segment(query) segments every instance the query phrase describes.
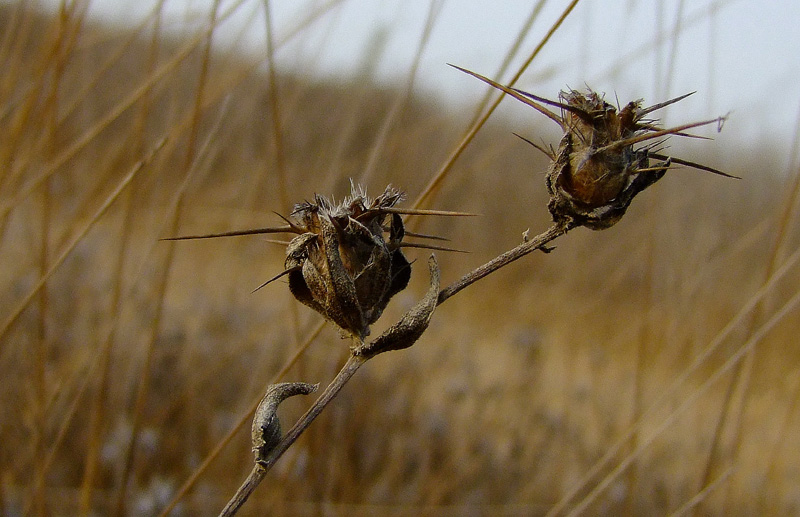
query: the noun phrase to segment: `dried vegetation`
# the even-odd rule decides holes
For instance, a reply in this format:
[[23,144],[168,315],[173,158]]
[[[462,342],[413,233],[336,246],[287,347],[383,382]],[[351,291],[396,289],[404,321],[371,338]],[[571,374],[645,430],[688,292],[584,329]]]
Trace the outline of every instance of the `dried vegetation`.
[[[795,186],[763,171],[780,170],[779,152],[760,142],[761,156],[716,154],[717,143],[702,142],[703,158],[673,158],[641,137],[666,136],[647,116],[668,103],[645,108],[635,102],[616,109],[594,94],[568,92],[556,103],[513,89],[519,99],[558,123],[563,134],[557,148],[535,157],[510,131],[537,136],[539,127],[497,120],[479,131],[436,193],[436,207],[482,218],[419,217],[423,230],[412,230],[402,217],[422,215],[391,188],[373,200],[356,188],[341,204],[314,195],[346,192],[374,152],[372,143],[402,92],[278,76],[279,89],[267,88],[255,65],[209,52],[203,39],[170,43],[150,35],[96,31],[66,4],[59,18],[42,18],[19,4],[1,10],[3,78],[0,82],[1,313],[0,386],[0,508],[7,513],[99,514],[213,514],[228,500],[253,462],[244,428],[269,384],[285,379],[328,383],[348,356],[359,361],[420,341],[402,353],[383,354],[362,369],[267,475],[242,512],[298,515],[326,513],[411,515],[426,514],[664,513],[695,508],[712,513],[792,513],[798,509],[797,466],[789,453],[799,444],[800,356],[791,348],[797,329]],[[391,183],[419,194],[456,144],[466,121],[439,113],[432,102],[410,98],[379,147],[380,165],[369,180],[372,190]],[[158,241],[168,236],[246,228],[293,235],[280,245],[255,236],[181,243]],[[533,254],[467,290],[463,288],[574,227],[609,228],[608,232],[573,231],[552,254]],[[274,397],[256,420],[259,460],[275,448]],[[758,182],[736,182],[699,172],[666,168],[703,163]],[[274,149],[273,92],[281,92],[281,165]],[[410,239],[431,248],[469,248],[470,254],[438,252],[426,275],[422,266],[431,252],[408,247]],[[296,421],[304,396],[283,403],[283,422]],[[283,263],[286,273],[250,296],[246,293]],[[306,199],[278,226],[261,229],[297,199]],[[278,398],[311,391],[311,385],[282,385]],[[557,229],[540,241],[522,234],[552,224]],[[333,326],[355,340],[348,351]],[[424,238],[445,235],[450,244]]]

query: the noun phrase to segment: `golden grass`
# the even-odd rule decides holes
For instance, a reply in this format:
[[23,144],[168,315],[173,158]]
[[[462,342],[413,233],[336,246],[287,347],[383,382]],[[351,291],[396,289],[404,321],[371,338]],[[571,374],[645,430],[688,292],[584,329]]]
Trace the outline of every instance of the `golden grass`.
[[[80,9],[53,17],[38,16],[19,4],[1,10],[0,139],[0,332],[0,511],[6,514],[158,514],[193,474],[197,481],[177,503],[175,514],[216,514],[249,470],[252,460],[247,432],[236,433],[201,473],[197,468],[243,418],[306,339],[313,338],[283,379],[326,383],[341,365],[348,347],[330,327],[316,334],[321,318],[295,303],[282,283],[247,294],[283,266],[282,249],[254,236],[172,244],[156,240],[177,233],[224,231],[279,222],[272,213],[318,192],[339,196],[369,168],[371,192],[391,183],[408,191],[410,206],[458,147],[473,115],[441,114],[434,102],[359,82],[330,84],[306,78],[259,74],[255,63],[205,51],[206,33],[175,43],[162,38],[155,14],[137,35],[103,32],[83,21]],[[706,141],[695,159],[746,178],[740,183],[688,170],[674,171],[635,201],[624,220],[608,232],[576,231],[558,241],[554,253],[532,255],[465,290],[438,311],[418,345],[371,361],[293,447],[243,509],[244,514],[529,515],[585,510],[588,514],[699,512],[718,514],[789,514],[797,511],[800,369],[797,341],[797,234],[795,170],[784,187],[780,174],[785,152],[754,144],[763,154],[727,154]],[[520,127],[494,115],[448,168],[436,198],[436,208],[482,213],[480,219],[427,221],[421,231],[447,236],[472,254],[439,255],[444,284],[520,242],[523,230],[539,231],[549,225],[541,156],[510,134]],[[395,297],[379,326],[396,320],[426,289],[425,252],[413,252],[417,262],[410,289]],[[281,411],[286,423],[299,415],[307,401],[290,399]],[[525,128],[526,135],[551,134],[549,128]]]

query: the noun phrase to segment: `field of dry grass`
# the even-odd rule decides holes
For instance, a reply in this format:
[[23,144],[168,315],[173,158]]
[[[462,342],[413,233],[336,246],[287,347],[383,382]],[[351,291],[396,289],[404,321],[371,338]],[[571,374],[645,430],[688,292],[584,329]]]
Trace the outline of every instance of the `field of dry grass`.
[[[275,225],[294,203],[320,193],[343,197],[353,177],[377,195],[389,182],[407,192],[410,205],[457,146],[474,113],[446,114],[430,99],[362,82],[340,83],[283,75],[270,79],[263,66],[209,49],[205,33],[176,40],[162,37],[156,16],[137,33],[102,31],[82,18],[80,6],[66,3],[57,17],[36,15],[21,2],[0,9],[0,424],[0,513],[7,515],[156,515],[170,506],[172,515],[215,515],[252,467],[247,412],[275,379],[328,383],[347,355],[347,343],[317,315],[292,299],[282,280],[251,294],[251,290],[282,269],[284,248],[257,236],[185,242],[158,241],[165,236]],[[725,127],[733,143],[672,141],[676,154],[744,177],[740,182],[687,169],[677,169],[636,199],[623,221],[606,232],[578,229],[559,240],[551,253],[531,255],[472,286],[436,311],[429,330],[414,347],[372,360],[289,451],[243,509],[245,515],[441,515],[637,514],[788,515],[800,511],[800,408],[798,284],[797,169],[783,175],[789,151],[735,141],[735,128]],[[494,116],[457,160],[432,201],[433,208],[481,213],[480,218],[426,219],[418,230],[445,236],[470,254],[437,252],[446,284],[550,224],[543,175],[548,162],[510,132],[552,139],[553,129]],[[415,266],[410,287],[392,300],[374,335],[415,303],[427,287],[425,250],[410,250]],[[309,402],[302,397],[285,402],[281,417],[291,423]],[[670,120],[688,120],[677,108]]]

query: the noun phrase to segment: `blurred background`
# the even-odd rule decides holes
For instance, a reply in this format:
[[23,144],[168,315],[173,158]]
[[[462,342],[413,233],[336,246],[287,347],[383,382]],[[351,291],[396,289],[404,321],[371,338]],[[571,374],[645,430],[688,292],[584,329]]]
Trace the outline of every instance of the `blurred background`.
[[[283,268],[284,247],[260,236],[181,242],[158,241],[167,236],[270,226],[316,192],[342,199],[352,178],[377,196],[389,182],[405,191],[411,207],[438,173],[445,172],[423,205],[479,213],[477,218],[419,218],[410,223],[421,232],[444,236],[469,254],[437,252],[446,284],[547,227],[546,157],[511,133],[554,147],[560,136],[555,124],[513,99],[504,99],[456,160],[452,158],[477,118],[488,111],[499,93],[445,64],[454,63],[508,83],[533,55],[517,86],[552,99],[563,89],[592,87],[614,105],[642,98],[647,106],[693,90],[698,93],[656,114],[668,126],[729,115],[720,133],[714,125],[694,131],[713,140],[670,137],[665,152],[743,177],[737,181],[682,167],[636,198],[622,222],[602,233],[579,229],[556,241],[554,252],[529,256],[468,288],[436,311],[430,328],[416,346],[371,360],[285,456],[242,510],[243,515],[795,514],[799,509],[800,353],[796,351],[798,320],[798,42],[791,27],[800,7],[790,2],[576,2],[484,2],[371,2],[356,0],[285,2],[239,0],[212,2],[0,2],[0,336],[0,512],[9,515],[215,515],[252,468],[248,414],[269,383],[286,380],[328,383],[345,359],[348,344],[315,313],[293,300],[284,281],[250,292]],[[395,297],[373,331],[376,336],[422,296],[428,283],[424,250],[407,251],[415,265],[410,287]],[[287,429],[310,402],[302,397],[285,402],[280,414]]]

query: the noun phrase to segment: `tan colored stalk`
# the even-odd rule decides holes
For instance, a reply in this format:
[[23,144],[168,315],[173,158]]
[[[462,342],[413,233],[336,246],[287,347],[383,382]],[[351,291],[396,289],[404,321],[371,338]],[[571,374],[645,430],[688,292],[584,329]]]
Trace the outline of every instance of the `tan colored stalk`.
[[[727,423],[732,419],[733,435],[729,460],[735,462],[741,448],[744,417],[750,392],[750,382],[753,372],[757,351],[754,347],[743,361],[737,365],[727,388],[709,452],[708,460],[702,477],[701,486],[707,485],[722,461],[722,436]],[[800,166],[788,176],[788,192],[778,214],[776,214],[777,226],[774,239],[771,243],[767,266],[765,270],[762,285],[772,276],[780,262],[781,255],[791,235],[789,230],[796,217],[797,204],[800,199]],[[755,309],[746,330],[745,339],[749,338],[766,317],[763,301]],[[793,151],[790,155],[794,157],[800,144],[800,112],[798,112]],[[740,394],[738,400],[734,395],[738,390]]]
[[[591,490],[567,515],[574,516],[583,514],[597,497],[608,488],[612,481],[628,468],[635,459],[641,455],[660,434],[676,421],[678,417],[691,407],[715,384],[731,372],[775,326],[797,310],[800,305],[800,292],[798,292],[774,313],[764,324],[760,326],[746,342],[742,345],[696,389],[683,399],[676,409],[670,412],[641,443],[636,450],[626,456],[604,477]],[[555,515],[552,509],[547,515]]]
[[395,98],[377,133],[359,180],[360,184],[368,184],[376,169],[383,149],[384,149],[392,127],[411,97],[421,59],[429,41],[431,33],[437,21],[443,5],[443,0],[430,0],[427,18],[417,48],[412,64],[407,76],[406,86],[396,94]]
[[[427,205],[441,186],[443,182],[448,175],[452,167],[486,122],[505,96],[505,93],[501,93],[485,114],[474,123],[468,130],[461,141],[442,166],[434,175],[428,184],[412,205],[415,208],[421,208]],[[520,68],[508,83],[509,87],[513,86],[561,25],[577,4],[579,0],[572,0]]]
[[[119,251],[116,258],[114,281],[111,301],[112,327],[107,338],[103,342],[100,354],[100,373],[91,403],[89,429],[83,475],[80,492],[80,506],[82,514],[87,515],[91,510],[92,495],[99,466],[102,435],[106,418],[106,403],[111,371],[111,354],[115,344],[122,311],[122,295],[124,274],[126,266],[126,259],[131,242],[131,232],[134,216],[133,206],[134,192],[127,191],[125,195],[123,213],[121,221]],[[144,92],[140,109],[132,133],[135,139],[133,146],[137,151],[136,155],[140,155],[145,151],[146,141],[146,129],[152,106],[152,95],[149,90]],[[149,70],[148,75],[153,73],[157,65],[161,32],[161,10],[164,0],[160,0],[153,12],[153,27],[147,63]]]
[[[116,515],[121,516],[126,514],[126,502],[129,479],[133,472],[139,432],[142,423],[144,408],[149,394],[152,358],[154,354],[156,343],[161,332],[164,303],[173,265],[174,246],[170,244],[167,249],[163,264],[159,269],[161,273],[157,282],[154,315],[151,323],[149,339],[139,381],[134,409],[131,418],[131,439],[127,446],[116,503]],[[211,53],[211,46],[214,30],[217,25],[219,0],[214,0],[205,36],[205,42],[198,79],[198,83],[184,164],[184,180],[177,194],[175,208],[171,215],[171,231],[176,233],[180,225],[183,201],[188,184],[199,160],[196,151],[201,119],[203,114],[203,105]]]
[[[677,393],[679,388],[685,385],[691,376],[701,368],[707,361],[725,342],[730,336],[746,322],[759,303],[777,287],[782,279],[800,263],[800,250],[798,250],[783,263],[763,286],[751,297],[719,332],[708,343],[681,374],[670,383],[642,413],[637,422],[626,430],[587,471],[548,512],[548,516],[560,515],[565,511],[571,501],[581,493],[623,449],[635,433],[640,433],[648,419],[671,400]],[[642,451],[644,446],[640,444],[636,451]]]

